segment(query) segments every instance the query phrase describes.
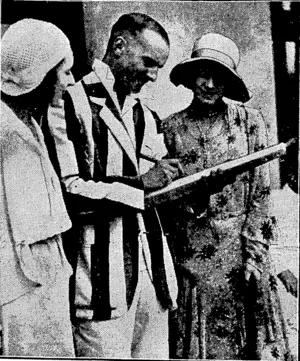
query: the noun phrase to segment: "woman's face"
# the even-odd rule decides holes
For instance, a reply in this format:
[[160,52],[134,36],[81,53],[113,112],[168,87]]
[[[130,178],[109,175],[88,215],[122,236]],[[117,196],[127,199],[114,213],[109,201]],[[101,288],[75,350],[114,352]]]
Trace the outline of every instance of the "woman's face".
[[54,95],[52,101],[52,105],[54,104],[55,105],[59,99],[61,99],[63,94],[66,90],[68,86],[76,84],[74,78],[72,74],[70,65],[65,61],[62,61],[56,69],[56,80],[54,86]]
[[224,67],[212,64],[204,64],[198,71],[194,84],[194,89],[193,89],[195,97],[202,103],[211,106],[215,105],[217,101],[223,97],[226,81],[226,77]]
[[64,59],[57,65],[47,73],[43,81],[39,87],[34,90],[34,97],[39,99],[38,103],[39,103],[41,107],[48,107],[49,104],[53,106],[59,105],[59,101],[62,97],[68,86],[76,84],[75,83],[73,76],[71,72],[72,63],[68,62]]

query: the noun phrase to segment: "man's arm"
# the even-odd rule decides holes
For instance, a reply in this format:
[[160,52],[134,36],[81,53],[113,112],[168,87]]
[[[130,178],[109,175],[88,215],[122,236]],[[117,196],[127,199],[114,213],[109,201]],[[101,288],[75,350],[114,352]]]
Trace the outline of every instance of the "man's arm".
[[[92,180],[85,181],[80,175],[75,149],[74,145],[68,134],[66,116],[71,117],[67,120],[74,123],[76,129],[76,118],[74,113],[70,113],[66,114],[65,109],[66,105],[64,101],[60,101],[59,106],[53,107],[49,107],[48,114],[48,123],[50,132],[54,140],[55,150],[59,168],[58,172],[68,197],[74,195],[80,201],[81,196],[83,199],[84,209],[89,208],[93,210],[100,205],[94,202],[104,199],[138,209],[144,209],[144,191],[135,186],[129,185],[130,181],[128,179],[123,182],[120,176],[116,181],[112,178],[105,182],[96,182]],[[131,180],[136,183],[137,180]]]
[[[59,174],[66,192],[68,196],[76,196],[76,204],[81,203],[84,205],[84,209],[97,207],[100,205],[95,205],[96,200],[104,200],[120,203],[127,206],[142,210],[144,207],[144,191],[151,191],[167,185],[180,173],[180,165],[178,161],[174,159],[157,159],[157,162],[141,176],[131,177],[117,176],[119,177],[107,177],[104,182],[96,182],[92,180],[85,181],[80,175],[76,154],[73,133],[78,134],[83,131],[75,114],[75,111],[71,97],[67,96],[64,101],[62,100],[54,107],[49,107],[48,116],[49,129],[54,142]],[[150,138],[153,140],[153,133]]]

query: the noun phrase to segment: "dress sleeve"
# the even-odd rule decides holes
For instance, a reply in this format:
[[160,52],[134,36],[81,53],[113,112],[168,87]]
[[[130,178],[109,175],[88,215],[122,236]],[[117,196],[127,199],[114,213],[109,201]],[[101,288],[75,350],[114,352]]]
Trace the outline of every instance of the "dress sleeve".
[[176,152],[174,144],[174,134],[172,118],[170,115],[168,118],[162,120],[160,127],[164,137],[164,140],[167,151],[168,157],[172,158],[176,158],[177,155]]
[[[253,172],[250,172],[249,181],[249,194],[248,203],[246,207],[246,219],[242,231],[242,238],[244,242],[244,246],[246,261],[254,266],[261,272],[267,259],[269,250],[269,246],[273,236],[274,224],[271,216],[269,218],[270,192],[270,174],[269,163],[264,164],[255,168]],[[250,153],[264,149],[267,145],[267,135],[265,123],[261,113],[255,110],[247,111],[247,128],[249,144],[249,149]]]

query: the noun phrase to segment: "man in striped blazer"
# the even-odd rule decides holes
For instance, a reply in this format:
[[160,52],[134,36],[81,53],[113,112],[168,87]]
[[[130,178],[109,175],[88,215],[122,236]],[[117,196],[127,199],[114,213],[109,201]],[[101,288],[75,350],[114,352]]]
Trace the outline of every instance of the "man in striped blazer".
[[[169,41],[167,33],[160,24],[146,14],[132,13],[121,16],[112,29],[105,56],[102,61],[95,60],[92,71],[68,91],[60,105],[50,108],[48,113],[49,149],[65,190],[65,199],[73,224],[72,230],[65,235],[65,248],[74,268],[72,308],[76,354],[81,357],[124,358],[168,358],[168,309],[176,308],[177,284],[172,261],[166,240],[162,233],[156,209],[144,206],[144,193],[163,187],[179,175],[180,165],[176,159],[161,159],[167,154],[162,135],[158,131],[156,114],[142,103],[137,95],[145,83],[156,80],[159,68],[163,67],[169,55]],[[151,157],[157,159],[156,163],[150,162]]]

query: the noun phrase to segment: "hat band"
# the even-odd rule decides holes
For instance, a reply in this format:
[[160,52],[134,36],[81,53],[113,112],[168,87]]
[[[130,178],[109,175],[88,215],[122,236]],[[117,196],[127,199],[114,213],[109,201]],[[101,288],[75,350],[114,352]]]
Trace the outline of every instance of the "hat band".
[[229,67],[234,70],[236,70],[236,65],[232,58],[224,53],[217,50],[215,50],[207,48],[204,48],[193,51],[193,52],[191,56],[193,58],[197,58],[206,57],[213,58],[217,61],[223,63]]

